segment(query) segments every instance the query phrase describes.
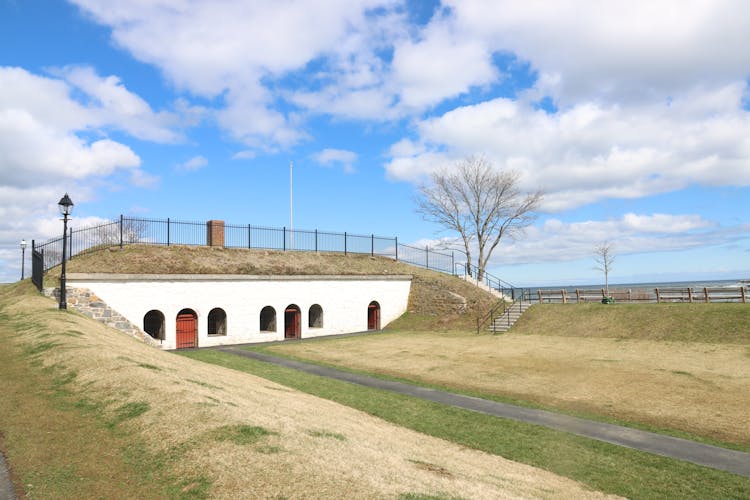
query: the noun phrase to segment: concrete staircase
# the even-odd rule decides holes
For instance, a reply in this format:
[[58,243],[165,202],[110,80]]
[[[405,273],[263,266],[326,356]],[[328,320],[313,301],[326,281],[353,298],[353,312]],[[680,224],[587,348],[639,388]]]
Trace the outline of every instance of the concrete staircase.
[[[146,343],[153,346],[160,347],[160,342],[144,332],[126,318],[112,308],[90,290],[85,288],[74,288],[66,287],[67,292],[66,301],[68,306],[88,317],[96,320]],[[60,292],[59,288],[52,289],[48,288],[43,291],[45,295],[53,297],[58,300]]]
[[520,300],[513,303],[505,310],[503,314],[493,319],[488,326],[489,331],[493,333],[500,333],[508,331],[522,315],[532,304],[529,302],[520,301]]
[[509,301],[513,299],[503,294],[499,291],[476,279],[475,277],[466,275],[458,275],[458,277],[470,283],[500,299],[503,299]]

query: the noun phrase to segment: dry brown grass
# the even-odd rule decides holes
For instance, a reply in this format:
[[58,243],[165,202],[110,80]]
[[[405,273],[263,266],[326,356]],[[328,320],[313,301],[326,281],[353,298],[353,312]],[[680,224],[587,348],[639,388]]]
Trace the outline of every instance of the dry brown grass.
[[[484,315],[497,300],[490,294],[456,277],[416,267],[384,257],[354,254],[291,252],[203,247],[131,245],[123,248],[116,247],[76,257],[67,264],[67,272],[169,274],[319,275],[413,275],[413,280],[408,309],[409,316],[396,324],[419,330],[476,328],[476,317]],[[47,273],[48,286],[59,286],[59,267]]]
[[638,339],[586,338],[507,334],[502,336],[412,332],[275,346],[270,350],[360,370],[422,381],[428,383],[531,401],[548,406],[609,416],[626,421],[639,422],[663,428],[677,429],[711,438],[750,445],[750,359],[745,345],[653,341]]
[[[71,312],[58,312],[53,301],[11,287],[0,292],[0,308],[16,324],[19,318],[34,318],[35,327],[11,332],[3,327],[3,340],[31,354],[37,371],[54,366],[77,374],[66,386],[77,394],[106,405],[105,413],[112,422],[130,409],[141,409],[116,425],[135,433],[145,441],[149,454],[174,456],[171,466],[180,477],[206,476],[212,484],[209,496],[217,498],[277,497],[302,498],[390,498],[406,493],[441,495],[469,498],[580,498],[601,496],[566,478],[394,426],[355,410],[280,386],[267,380],[217,366],[205,364],[151,348],[123,334]],[[215,436],[240,432],[237,426],[263,427],[269,434],[256,436],[258,441],[241,445]]]

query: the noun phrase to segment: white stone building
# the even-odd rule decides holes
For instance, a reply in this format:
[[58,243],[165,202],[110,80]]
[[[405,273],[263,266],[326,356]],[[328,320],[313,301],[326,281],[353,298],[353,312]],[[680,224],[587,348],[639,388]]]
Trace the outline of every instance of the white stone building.
[[110,307],[158,341],[163,349],[171,349],[273,341],[295,338],[306,338],[380,329],[406,312],[412,276],[351,276],[347,275],[327,276],[171,275],[95,274],[71,273],[67,277],[68,287],[89,289]]

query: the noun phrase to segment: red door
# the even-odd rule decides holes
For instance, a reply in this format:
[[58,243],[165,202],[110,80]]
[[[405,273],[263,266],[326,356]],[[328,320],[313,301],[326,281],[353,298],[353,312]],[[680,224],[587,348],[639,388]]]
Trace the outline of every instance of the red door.
[[300,338],[301,330],[301,314],[299,308],[295,306],[288,306],[285,311],[285,332],[284,339],[293,338]]
[[368,309],[368,317],[367,326],[368,330],[380,330],[380,308],[378,303],[373,301],[369,304]]
[[176,349],[197,347],[197,319],[194,312],[186,312],[182,311],[177,315],[176,326]]

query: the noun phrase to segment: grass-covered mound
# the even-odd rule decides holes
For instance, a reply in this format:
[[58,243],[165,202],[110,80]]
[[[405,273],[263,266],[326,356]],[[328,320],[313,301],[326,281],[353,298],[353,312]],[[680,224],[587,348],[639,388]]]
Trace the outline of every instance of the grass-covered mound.
[[[495,297],[460,278],[398,262],[390,258],[357,254],[294,252],[216,248],[210,247],[130,245],[122,248],[116,247],[74,257],[67,265],[67,273],[184,274],[307,275],[412,275],[412,285],[407,314],[392,326],[420,330],[476,329],[476,318],[484,316],[497,301]],[[59,278],[59,267],[47,273],[48,286],[55,286]]]

